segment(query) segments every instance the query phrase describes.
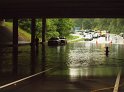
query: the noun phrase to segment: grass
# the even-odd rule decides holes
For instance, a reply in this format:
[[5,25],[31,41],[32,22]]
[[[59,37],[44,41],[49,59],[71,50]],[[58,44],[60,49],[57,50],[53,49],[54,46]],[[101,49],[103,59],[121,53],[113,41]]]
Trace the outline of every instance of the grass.
[[69,35],[67,38],[67,40],[73,40],[79,38],[79,36],[75,36]]
[[70,42],[73,42],[84,41],[84,38],[83,38],[76,40]]
[[[19,37],[23,38],[25,41],[31,41],[31,34],[20,28],[18,28],[18,33]],[[11,22],[5,22],[5,26],[9,29],[10,29],[11,33],[12,31],[13,26]]]
[[70,42],[75,42],[80,41],[84,41],[84,38],[79,39],[78,40],[79,36],[75,36],[71,35],[67,37],[67,40]]

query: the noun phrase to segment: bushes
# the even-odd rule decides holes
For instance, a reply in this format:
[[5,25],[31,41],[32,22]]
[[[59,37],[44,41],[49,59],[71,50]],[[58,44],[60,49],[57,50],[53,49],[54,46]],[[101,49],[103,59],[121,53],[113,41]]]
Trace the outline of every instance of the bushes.
[[47,31],[46,36],[47,40],[51,38],[52,37],[59,37],[59,33],[55,31],[54,32],[52,31],[48,32]]

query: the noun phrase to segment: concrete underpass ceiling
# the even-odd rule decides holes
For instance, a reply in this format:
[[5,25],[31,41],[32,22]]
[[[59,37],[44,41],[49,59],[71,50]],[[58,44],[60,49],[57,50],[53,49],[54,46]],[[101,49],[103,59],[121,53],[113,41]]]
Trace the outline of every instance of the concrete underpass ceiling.
[[44,17],[52,18],[61,17],[80,18],[85,17],[109,17],[124,17],[124,1],[122,0],[3,0],[5,1],[0,1],[0,17],[4,17],[8,18],[19,17],[21,18],[26,17],[35,17],[39,18]]

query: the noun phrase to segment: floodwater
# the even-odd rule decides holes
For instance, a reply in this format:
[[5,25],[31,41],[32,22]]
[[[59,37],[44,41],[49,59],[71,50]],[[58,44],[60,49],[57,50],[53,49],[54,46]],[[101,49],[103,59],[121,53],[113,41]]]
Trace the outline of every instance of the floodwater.
[[[76,42],[74,43],[70,43],[64,46],[55,46],[39,45],[38,49],[32,48],[30,47],[32,46],[19,46],[18,50],[18,54],[15,55],[11,52],[13,52],[13,48],[11,47],[4,47],[1,49],[0,62],[0,86],[10,83],[17,80],[34,74],[45,70],[50,69],[50,70],[43,73],[43,75],[45,78],[45,82],[46,84],[38,90],[38,86],[37,87],[37,92],[112,92],[113,88],[115,84],[116,78],[120,70],[122,71],[121,76],[122,77],[124,73],[123,71],[124,61],[124,45],[112,44],[98,44],[87,42]],[[29,89],[20,89],[12,92],[35,92],[35,90],[33,91],[33,89],[29,90],[31,88],[27,87]],[[121,78],[121,85],[119,90],[121,90],[118,92],[123,92],[123,82],[123,78]],[[109,52],[107,56],[105,52],[106,50],[106,46],[110,47],[109,48]],[[50,89],[51,84],[56,86],[51,88]],[[40,79],[39,79],[38,83],[35,81],[36,84],[39,85],[39,83]],[[44,85],[42,83],[40,85]],[[102,88],[106,88],[105,90]],[[9,92],[11,91],[6,91]]]

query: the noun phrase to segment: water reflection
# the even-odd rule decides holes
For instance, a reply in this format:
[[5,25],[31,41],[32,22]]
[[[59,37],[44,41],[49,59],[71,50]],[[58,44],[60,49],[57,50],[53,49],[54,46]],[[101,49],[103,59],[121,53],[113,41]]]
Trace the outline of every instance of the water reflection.
[[17,75],[18,71],[18,46],[13,46],[13,61],[12,59],[13,63],[13,74],[16,75]]
[[[114,45],[113,45],[109,47],[110,49],[110,53],[109,57],[106,57],[105,52],[105,48],[106,44],[100,44],[96,46],[96,44],[87,43],[81,44],[82,43],[78,43],[73,45],[73,48],[71,48],[68,55],[69,55],[69,59],[68,63],[70,79],[74,79],[82,76],[86,77],[91,76],[116,76],[118,72],[119,71],[121,66],[119,65],[118,64],[118,60],[116,59],[117,60],[112,60],[113,56],[114,57],[116,56],[112,54],[115,53],[118,55],[120,55],[120,52],[122,53],[122,51],[119,51],[117,50],[119,49],[114,47],[118,47]],[[120,47],[118,48],[123,48],[123,47],[124,46]],[[117,55],[116,58],[118,58]],[[123,58],[122,56],[121,58]]]
[[37,63],[36,58],[37,60],[36,53],[36,49],[35,45],[31,45],[31,65],[30,63],[31,67],[31,75],[35,73],[36,65],[36,61]]
[[[9,80],[10,82],[12,77],[13,79],[13,75],[12,74],[10,79],[9,74],[9,73],[14,72],[12,73],[17,75],[17,79],[21,78],[40,72],[50,68],[52,68],[54,67],[53,71],[52,71],[45,73],[45,71],[42,75],[42,77],[51,76],[68,76],[71,80],[75,80],[79,78],[80,77],[99,76],[116,76],[118,71],[120,67],[123,67],[124,63],[123,64],[124,58],[123,56],[124,52],[124,46],[122,45],[108,45],[109,47],[109,55],[110,56],[106,57],[105,52],[105,48],[106,44],[95,44],[87,42],[88,43],[80,43],[76,42],[78,43],[71,43],[64,46],[50,47],[45,44],[39,45],[38,49],[34,46],[30,47],[31,46],[20,46],[17,48],[12,48],[14,49],[12,51],[10,47],[8,50],[10,51],[6,51],[5,55],[1,57],[0,58],[2,62],[0,64],[0,69],[1,73],[0,78],[0,82],[7,83]],[[3,62],[2,60],[3,57]],[[2,81],[5,80],[4,82]],[[4,79],[3,77],[4,75]]]
[[[46,69],[46,44],[42,44],[41,50],[40,48],[39,50],[39,46],[31,46],[31,75],[37,73],[38,71],[37,72],[39,66],[39,72],[41,71],[45,71]],[[45,72],[44,72],[40,75],[43,77],[45,77]],[[39,51],[40,49],[41,51],[42,52]],[[40,52],[40,53],[39,54],[39,52]],[[42,58],[39,58],[40,57]],[[41,59],[41,60],[40,61],[40,59]],[[40,64],[41,65],[39,65],[39,64]]]
[[89,69],[87,68],[83,68],[83,70],[80,66],[80,68],[69,68],[69,73],[71,82],[72,81],[74,81],[78,78],[83,77],[81,76],[88,77],[89,75]]
[[70,67],[72,67],[75,66],[73,67],[80,66],[88,66],[100,64],[104,63],[105,59],[105,55],[104,55],[103,51],[95,47],[95,45],[90,43],[82,44],[80,46],[80,42],[78,47],[78,44],[75,45],[77,46],[72,49],[70,49],[69,56],[69,61],[67,62],[71,62],[69,64]]
[[1,74],[3,70],[2,66],[3,68],[3,62],[2,58],[4,54],[4,51],[7,49],[1,46],[0,47],[0,61],[1,59],[0,64],[0,74]]
[[81,68],[69,68],[69,71],[70,79],[73,81],[81,77],[88,77],[92,76],[97,77],[112,76],[114,76],[115,74],[115,77],[118,73],[119,70],[120,72],[120,67],[88,67],[90,68],[86,67],[85,68],[79,67]]
[[[44,44],[42,44],[42,57],[41,66],[41,70],[44,71],[46,70],[46,45]],[[43,77],[41,78],[45,78],[45,72],[43,72],[41,76]]]

